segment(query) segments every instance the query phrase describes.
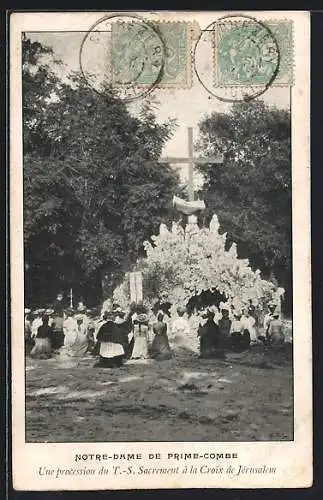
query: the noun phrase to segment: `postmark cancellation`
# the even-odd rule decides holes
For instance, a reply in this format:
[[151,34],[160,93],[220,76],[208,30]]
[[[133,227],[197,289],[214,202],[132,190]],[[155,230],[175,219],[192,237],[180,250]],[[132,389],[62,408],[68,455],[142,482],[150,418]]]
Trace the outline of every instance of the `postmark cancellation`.
[[237,17],[231,16],[214,23],[213,28],[213,61],[214,83],[215,87],[273,86],[291,86],[293,82],[293,22],[289,20],[270,20],[265,23],[243,16]]
[[192,45],[199,30],[197,23],[183,22],[143,22],[138,21],[130,23],[126,22],[113,23],[112,30],[111,64],[112,74],[112,81],[114,85],[124,85],[132,81],[137,87],[145,87],[153,84],[161,88],[169,87],[182,88],[190,88],[192,83]]
[[[163,21],[141,17],[117,15],[99,21],[86,36],[82,47],[80,59],[83,72],[90,85],[104,93],[105,84],[116,89],[119,97],[130,100],[143,96],[157,88],[190,89],[193,83],[193,66],[196,70],[196,48],[200,41],[210,40],[210,77],[213,83],[211,93],[221,99],[216,89],[237,89],[251,98],[262,93],[270,86],[289,86],[293,84],[293,22],[287,19],[271,20],[265,22],[246,16],[232,15],[220,18],[203,31],[197,21]],[[238,100],[230,95],[230,100]]]

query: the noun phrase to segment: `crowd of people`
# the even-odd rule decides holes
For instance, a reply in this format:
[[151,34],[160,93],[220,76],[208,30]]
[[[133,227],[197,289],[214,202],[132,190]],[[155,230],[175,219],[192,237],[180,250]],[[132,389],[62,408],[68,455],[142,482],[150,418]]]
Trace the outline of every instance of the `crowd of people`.
[[87,309],[81,300],[76,309],[63,306],[63,295],[59,293],[51,308],[32,310],[25,308],[25,347],[26,355],[36,358],[47,359],[56,355],[63,355],[74,357],[92,356],[96,358],[95,367],[117,368],[130,359],[134,360],[151,358],[160,361],[188,352],[189,343],[193,335],[199,342],[200,358],[222,358],[228,350],[243,351],[253,344],[280,345],[284,343],[284,329],[279,304],[268,303],[268,311],[261,322],[257,309],[250,299],[249,306],[242,310],[226,307],[219,308],[215,306],[206,307],[195,314],[195,331],[192,333],[192,326],[185,308],[178,307],[174,318],[170,311],[171,304],[156,303],[155,307],[150,310],[141,303],[137,304],[133,303],[125,310],[108,298],[101,309]]

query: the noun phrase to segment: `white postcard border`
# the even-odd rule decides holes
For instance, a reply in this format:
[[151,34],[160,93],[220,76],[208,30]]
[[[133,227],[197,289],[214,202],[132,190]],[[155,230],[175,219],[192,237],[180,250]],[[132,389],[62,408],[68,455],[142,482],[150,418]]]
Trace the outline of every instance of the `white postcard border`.
[[[13,487],[18,490],[87,490],[181,488],[281,488],[308,487],[312,485],[312,355],[311,332],[311,266],[310,243],[310,108],[309,103],[310,81],[310,17],[308,12],[248,12],[260,20],[283,18],[292,19],[294,23],[295,83],[292,89],[292,178],[293,200],[293,295],[294,379],[294,414],[295,422],[293,442],[153,443],[25,443],[24,343],[23,336],[24,325],[23,266],[23,216],[22,133],[21,97],[21,32],[26,31],[53,31],[74,29],[86,30],[105,13],[12,13],[10,20],[10,202],[11,292],[12,400],[12,445]],[[180,468],[181,473],[165,475],[127,474],[92,475],[68,474],[57,478],[53,475],[40,475],[40,468],[57,469],[95,468],[121,466],[127,467],[134,464],[146,467]],[[235,467],[239,465],[276,467],[276,472],[272,474],[237,474],[210,472],[200,473],[183,472],[185,465],[199,468],[204,465],[213,469],[221,465],[226,471],[230,464]],[[205,12],[201,13],[179,12],[149,13],[148,15],[168,20],[174,19],[192,21],[199,13],[201,25],[207,25],[218,17],[224,16],[226,12]],[[75,460],[76,455],[109,455],[122,453],[142,454],[143,458],[135,462],[118,460]],[[168,453],[223,454],[223,458],[190,460],[167,458]],[[148,459],[148,454],[162,454],[163,459]]]

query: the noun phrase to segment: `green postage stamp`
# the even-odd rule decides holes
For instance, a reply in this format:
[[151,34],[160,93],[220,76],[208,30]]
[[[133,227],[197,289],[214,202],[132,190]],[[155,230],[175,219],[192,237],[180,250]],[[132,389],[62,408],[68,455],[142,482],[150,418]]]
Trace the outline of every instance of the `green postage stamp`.
[[117,22],[112,24],[112,39],[111,56],[112,80],[113,84],[124,85],[132,81],[138,86],[145,86],[150,85],[158,79],[156,84],[161,87],[167,87],[190,88],[192,80],[192,64],[191,51],[192,43],[196,29],[195,23],[185,22],[155,22],[143,23],[139,22]]
[[233,16],[214,23],[213,33],[214,39],[214,86],[260,86],[265,85],[271,80],[271,86],[289,86],[293,84],[293,22],[289,20],[271,20],[265,23],[256,22],[246,17],[244,21],[236,20]]

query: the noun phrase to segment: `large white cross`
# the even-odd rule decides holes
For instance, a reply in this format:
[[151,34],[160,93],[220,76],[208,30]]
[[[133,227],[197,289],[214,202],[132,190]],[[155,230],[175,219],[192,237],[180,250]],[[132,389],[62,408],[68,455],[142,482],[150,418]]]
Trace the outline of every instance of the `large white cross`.
[[194,166],[196,163],[201,164],[213,163],[216,164],[223,164],[223,155],[221,155],[203,158],[194,158],[193,139],[193,128],[188,126],[188,157],[165,157],[160,159],[159,162],[163,163],[178,164],[188,164],[188,183],[189,201],[194,201]]

